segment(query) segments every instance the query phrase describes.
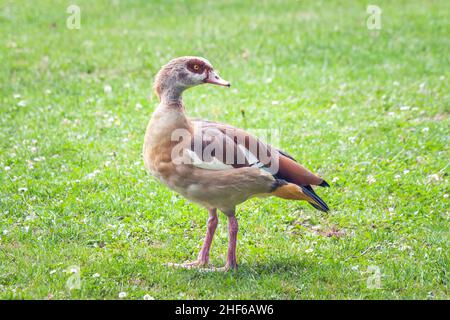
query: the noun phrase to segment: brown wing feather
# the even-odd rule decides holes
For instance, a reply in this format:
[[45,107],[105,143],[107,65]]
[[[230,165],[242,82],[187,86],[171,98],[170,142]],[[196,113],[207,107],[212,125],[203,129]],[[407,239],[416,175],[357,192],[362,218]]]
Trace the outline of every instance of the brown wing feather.
[[283,155],[280,155],[279,160],[279,171],[277,177],[296,184],[305,186],[306,185],[320,185],[323,181],[323,179],[314,174],[304,167],[298,163]]
[[[235,128],[231,126],[213,122],[201,120],[192,120],[196,128],[195,130],[202,140],[202,149],[200,153],[212,143],[216,142],[220,149],[218,153],[222,155],[220,161],[225,162],[222,159],[228,159],[226,163],[235,168],[255,166],[255,163],[249,163],[248,159],[244,157],[245,162],[239,161],[237,155],[242,153],[238,145],[244,146],[246,150],[251,152],[254,157],[252,161],[256,161],[257,167],[265,169],[271,173],[276,180],[275,181],[271,194],[281,198],[295,200],[306,200],[317,209],[325,212],[329,210],[328,206],[314,191],[310,185],[329,186],[324,180],[301,165],[290,155],[269,145],[262,142],[244,130]],[[278,169],[275,173],[270,170],[273,159],[272,155],[277,156]],[[231,160],[226,157],[227,150],[232,151],[235,156]],[[209,128],[217,129],[220,133],[211,134],[207,133]],[[204,160],[209,161],[204,156],[198,155]],[[227,149],[227,146],[232,148]]]
[[[283,151],[274,149],[269,145],[262,142],[244,130],[227,125],[209,121],[195,119],[192,121],[201,127],[202,131],[208,128],[213,128],[217,129],[226,135],[231,133],[237,140],[241,141],[243,146],[248,149],[251,144],[256,145],[258,152],[254,154],[262,164],[266,166],[270,166],[270,163],[265,163],[269,159],[261,159],[260,155],[266,153],[270,158],[271,152],[279,152],[279,167],[278,172],[273,175],[277,178],[300,185],[318,185],[323,184],[324,180],[311,172],[300,164],[292,157]],[[237,168],[250,165],[246,162],[245,164],[235,162],[230,165],[232,165]],[[235,146],[233,150],[236,156],[240,151]],[[235,139],[234,144],[238,143]],[[226,155],[226,150],[223,151]]]

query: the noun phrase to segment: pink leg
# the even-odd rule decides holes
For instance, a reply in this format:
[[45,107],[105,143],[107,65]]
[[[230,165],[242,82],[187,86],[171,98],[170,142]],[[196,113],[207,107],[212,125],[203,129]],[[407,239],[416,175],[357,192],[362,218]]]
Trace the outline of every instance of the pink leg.
[[209,209],[209,217],[207,225],[207,231],[202,248],[198,256],[197,260],[192,262],[180,263],[182,264],[176,263],[168,263],[168,266],[170,266],[190,269],[192,268],[203,267],[209,264],[209,253],[212,242],[213,237],[218,223],[217,211],[214,207],[214,209]]
[[238,223],[236,217],[233,215],[228,216],[229,239],[229,243],[227,256],[227,260],[225,268],[226,270],[231,269],[237,269],[236,250],[237,237],[238,229]]
[[209,212],[209,218],[207,224],[207,231],[202,248],[198,256],[197,262],[198,260],[199,265],[207,265],[209,262],[209,253],[213,238],[218,223],[217,210],[215,209],[210,209]]

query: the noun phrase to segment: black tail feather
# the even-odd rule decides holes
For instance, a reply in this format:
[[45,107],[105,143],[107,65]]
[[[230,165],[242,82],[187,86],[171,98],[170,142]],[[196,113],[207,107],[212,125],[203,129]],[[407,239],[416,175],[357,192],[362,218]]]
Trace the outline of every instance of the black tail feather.
[[329,212],[325,210],[319,206],[313,203],[309,202],[308,203],[316,209],[323,212]]
[[324,180],[323,179],[322,183],[319,184],[319,186],[324,187],[330,187],[330,185]]
[[329,211],[329,207],[328,206],[314,191],[311,186],[307,185],[309,186],[299,186],[301,187],[304,194],[305,194],[314,200],[317,204],[317,205],[313,203],[310,202],[311,205],[315,208],[319,210],[324,212],[328,212]]

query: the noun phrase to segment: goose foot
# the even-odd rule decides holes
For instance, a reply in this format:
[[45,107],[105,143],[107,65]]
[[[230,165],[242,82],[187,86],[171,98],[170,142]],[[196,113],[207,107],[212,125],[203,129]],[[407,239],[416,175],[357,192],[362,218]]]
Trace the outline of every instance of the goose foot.
[[188,269],[201,268],[208,266],[208,261],[196,260],[196,261],[181,263],[168,263],[167,266],[171,267]]
[[222,267],[217,267],[209,266],[209,263],[204,261],[191,261],[193,262],[179,263],[167,263],[167,266],[176,268],[189,269],[199,269],[199,271],[204,272],[221,272],[226,273],[224,272],[232,271],[237,272],[238,268],[237,264],[233,266],[228,264]]

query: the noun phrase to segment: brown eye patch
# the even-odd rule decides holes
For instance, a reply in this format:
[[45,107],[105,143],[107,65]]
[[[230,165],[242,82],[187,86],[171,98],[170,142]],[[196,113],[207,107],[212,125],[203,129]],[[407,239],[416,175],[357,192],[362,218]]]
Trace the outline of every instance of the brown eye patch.
[[204,72],[205,68],[205,64],[203,61],[196,59],[192,59],[187,62],[187,66],[188,70],[194,73],[202,74]]

